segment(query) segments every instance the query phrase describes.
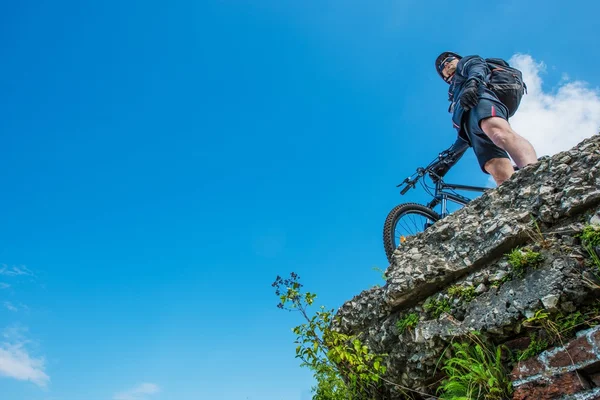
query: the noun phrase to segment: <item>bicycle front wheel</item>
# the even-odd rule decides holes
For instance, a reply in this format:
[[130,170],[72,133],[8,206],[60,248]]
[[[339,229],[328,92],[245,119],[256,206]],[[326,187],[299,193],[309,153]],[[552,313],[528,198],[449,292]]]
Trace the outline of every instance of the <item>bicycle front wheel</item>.
[[390,211],[385,221],[383,232],[383,239],[384,247],[388,261],[391,263],[393,253],[409,236],[413,236],[423,231],[440,219],[440,215],[433,210],[420,204],[412,203],[405,203],[397,206]]

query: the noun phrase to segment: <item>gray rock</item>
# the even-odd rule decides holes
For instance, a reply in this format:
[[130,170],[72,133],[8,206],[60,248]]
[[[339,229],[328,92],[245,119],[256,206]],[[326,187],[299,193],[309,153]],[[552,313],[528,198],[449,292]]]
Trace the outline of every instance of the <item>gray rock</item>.
[[485,293],[488,290],[486,286],[482,283],[480,284],[479,284],[475,290],[476,293],[479,294]]
[[500,281],[508,275],[508,272],[504,270],[501,270],[496,273],[496,274],[492,279],[492,281]]
[[556,309],[556,307],[559,301],[560,297],[559,295],[551,294],[549,294],[541,299],[541,300],[543,304],[546,309],[552,310]]

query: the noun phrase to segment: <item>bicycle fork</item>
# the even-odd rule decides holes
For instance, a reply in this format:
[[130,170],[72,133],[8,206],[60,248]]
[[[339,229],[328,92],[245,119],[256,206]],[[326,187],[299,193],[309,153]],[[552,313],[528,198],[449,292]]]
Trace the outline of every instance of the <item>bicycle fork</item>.
[[443,218],[446,216],[447,216],[447,197],[446,195],[442,195],[441,204],[441,210],[440,217]]
[[[435,206],[436,207],[441,204],[441,210],[439,214],[441,219],[447,216],[448,214],[447,210],[448,196],[444,193],[440,194],[436,194],[433,200],[428,204],[427,203],[427,207],[433,210],[435,210]],[[433,224],[429,224],[428,226],[432,225]]]

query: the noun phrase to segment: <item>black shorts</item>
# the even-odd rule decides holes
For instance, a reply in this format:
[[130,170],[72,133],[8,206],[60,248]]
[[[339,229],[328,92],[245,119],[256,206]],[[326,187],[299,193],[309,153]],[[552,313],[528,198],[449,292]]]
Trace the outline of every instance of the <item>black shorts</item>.
[[470,110],[465,114],[463,122],[463,128],[460,135],[467,140],[473,149],[481,169],[484,173],[489,174],[484,168],[485,164],[490,160],[494,158],[510,158],[506,151],[495,145],[492,141],[483,131],[480,126],[481,120],[490,117],[500,117],[508,121],[508,109],[500,102],[481,97],[476,107]]

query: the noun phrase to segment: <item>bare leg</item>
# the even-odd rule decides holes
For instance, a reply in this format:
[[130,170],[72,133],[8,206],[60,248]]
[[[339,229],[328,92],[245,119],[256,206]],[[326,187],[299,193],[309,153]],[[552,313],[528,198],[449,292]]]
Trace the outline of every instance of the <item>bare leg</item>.
[[487,172],[491,174],[498,186],[502,184],[505,180],[509,179],[514,172],[514,169],[511,162],[508,158],[494,158],[488,161],[487,161],[484,167]]
[[499,117],[490,117],[481,121],[481,127],[484,132],[496,145],[506,151],[511,157],[519,168],[532,164],[537,163],[537,155],[531,143],[515,132],[507,121]]

